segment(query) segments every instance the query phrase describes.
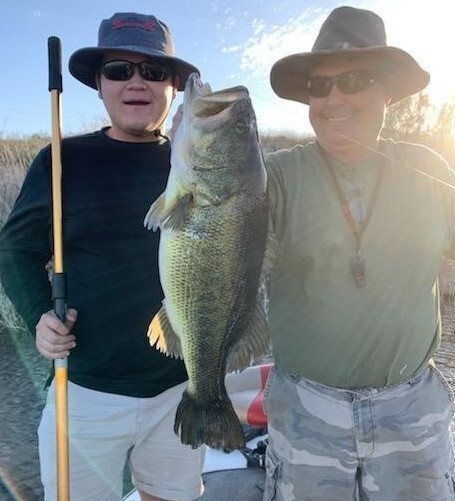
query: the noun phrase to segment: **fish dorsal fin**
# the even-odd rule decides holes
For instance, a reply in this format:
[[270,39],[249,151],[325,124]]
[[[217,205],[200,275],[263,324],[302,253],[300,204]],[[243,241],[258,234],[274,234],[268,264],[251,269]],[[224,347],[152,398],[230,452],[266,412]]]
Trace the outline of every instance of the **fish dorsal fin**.
[[154,317],[150,323],[147,334],[151,346],[155,346],[157,350],[165,354],[174,358],[183,358],[182,349],[180,339],[174,331],[171,325],[164,304]]
[[227,360],[227,366],[226,371],[230,372],[242,370],[253,363],[256,358],[264,355],[270,352],[270,337],[262,295],[258,294],[258,299],[249,324],[242,335],[231,348]]
[[182,228],[185,222],[189,206],[192,198],[191,194],[185,194],[177,198],[173,204],[166,207],[166,198],[164,192],[151,206],[144,219],[144,226],[155,231],[158,227],[162,228],[169,228],[174,230],[178,230]]

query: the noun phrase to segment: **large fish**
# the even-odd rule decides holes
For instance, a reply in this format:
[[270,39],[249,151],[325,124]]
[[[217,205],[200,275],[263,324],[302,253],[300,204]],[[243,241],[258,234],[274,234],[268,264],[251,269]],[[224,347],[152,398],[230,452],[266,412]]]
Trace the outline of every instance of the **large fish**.
[[251,364],[254,358],[268,351],[269,339],[266,318],[259,288],[268,261],[265,257],[268,221],[266,190],[266,174],[257,131],[255,116],[247,89],[241,85],[212,93],[209,84],[203,85],[196,74],[192,74],[186,84],[183,101],[183,116],[172,143],[171,168],[165,192],[153,203],[144,221],[148,229],[160,227],[159,270],[165,297],[162,308],[151,322],[148,333],[150,343],[169,355],[183,358],[190,379],[176,413],[174,429],[184,443],[196,448],[203,443],[215,448],[234,449],[244,447],[244,437],[241,425],[225,389],[224,378],[227,371],[239,370]]

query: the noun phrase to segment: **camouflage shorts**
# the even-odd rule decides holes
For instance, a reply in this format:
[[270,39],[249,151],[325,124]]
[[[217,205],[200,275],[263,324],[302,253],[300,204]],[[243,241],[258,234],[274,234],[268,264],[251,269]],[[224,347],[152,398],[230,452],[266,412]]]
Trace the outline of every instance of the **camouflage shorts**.
[[269,437],[266,464],[267,478],[263,501],[444,501],[455,500],[453,476],[453,452],[450,427],[453,414],[453,396],[448,384],[437,369],[430,366],[404,383],[386,388],[371,388],[352,391],[332,388],[310,381],[286,376],[275,370],[271,373],[265,395],[265,409],[268,417]]

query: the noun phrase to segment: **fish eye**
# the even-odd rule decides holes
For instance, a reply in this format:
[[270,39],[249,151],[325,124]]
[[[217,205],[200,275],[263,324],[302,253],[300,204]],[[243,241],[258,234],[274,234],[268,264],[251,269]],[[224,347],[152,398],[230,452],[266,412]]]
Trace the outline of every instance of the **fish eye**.
[[242,133],[248,132],[250,129],[250,123],[247,121],[243,120],[239,120],[235,125],[235,128],[237,132]]

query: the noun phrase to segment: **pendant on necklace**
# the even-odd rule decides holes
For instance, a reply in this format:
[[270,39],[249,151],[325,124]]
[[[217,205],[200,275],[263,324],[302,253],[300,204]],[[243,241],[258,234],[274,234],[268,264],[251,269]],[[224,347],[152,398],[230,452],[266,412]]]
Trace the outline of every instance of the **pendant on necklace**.
[[351,272],[355,283],[357,287],[365,287],[365,262],[361,253],[359,251],[352,260],[351,267]]

